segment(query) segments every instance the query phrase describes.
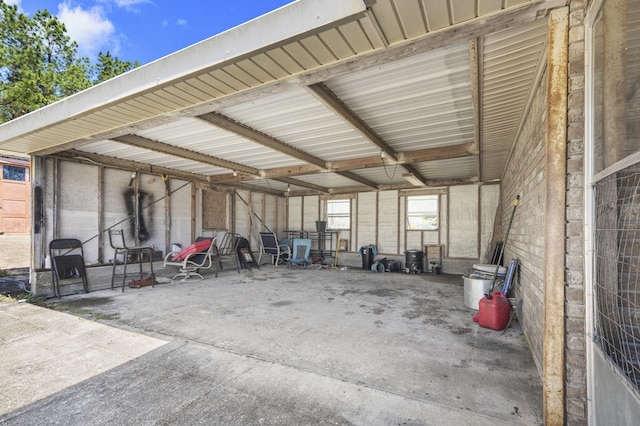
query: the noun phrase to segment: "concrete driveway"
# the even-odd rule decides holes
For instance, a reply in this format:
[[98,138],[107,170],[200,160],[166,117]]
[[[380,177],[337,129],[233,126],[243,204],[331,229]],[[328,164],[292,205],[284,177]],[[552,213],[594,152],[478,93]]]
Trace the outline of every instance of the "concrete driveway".
[[106,290],[49,300],[56,311],[23,303],[0,303],[0,319],[3,324],[16,324],[14,333],[2,334],[0,388],[0,423],[10,425],[60,424],[127,424],[314,425],[318,424],[363,425],[533,425],[542,423],[541,381],[517,322],[504,333],[480,328],[472,321],[473,311],[463,307],[463,286],[461,276],[410,275],[359,271],[321,270],[263,266],[260,270],[237,272],[230,271],[199,281],[113,291]]

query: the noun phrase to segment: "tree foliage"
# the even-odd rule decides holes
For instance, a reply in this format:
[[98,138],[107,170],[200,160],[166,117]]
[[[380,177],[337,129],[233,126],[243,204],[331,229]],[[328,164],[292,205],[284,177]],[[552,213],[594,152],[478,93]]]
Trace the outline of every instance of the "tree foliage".
[[100,53],[96,64],[92,65],[88,58],[78,57],[78,45],[67,36],[65,25],[46,10],[36,12],[32,18],[19,12],[16,6],[9,5],[0,0],[0,123],[13,119],[122,73],[139,66],[137,61],[133,63],[122,61],[109,53]]

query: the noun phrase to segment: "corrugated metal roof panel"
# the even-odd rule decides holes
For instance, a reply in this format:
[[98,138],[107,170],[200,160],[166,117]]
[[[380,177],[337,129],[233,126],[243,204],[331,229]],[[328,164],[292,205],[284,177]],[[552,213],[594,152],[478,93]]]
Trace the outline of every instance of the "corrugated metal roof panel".
[[[435,50],[391,63],[331,79],[325,83],[352,110],[397,151],[405,151],[474,141],[473,124],[473,110],[469,66],[469,55],[467,42],[457,45]],[[449,128],[446,137],[441,133],[444,127]]]
[[287,155],[243,138],[235,134],[219,128],[202,120],[194,118],[183,118],[176,121],[150,129],[138,131],[137,134],[146,138],[159,141],[225,160],[243,164],[258,169],[266,169],[290,165],[300,165],[305,163]]
[[428,179],[438,180],[442,179],[471,178],[477,177],[477,158],[473,156],[466,157],[456,158],[450,159],[438,160],[416,164],[414,166],[422,175]]
[[381,185],[387,185],[404,183],[406,182],[402,176],[407,171],[401,166],[397,166],[394,164],[383,167],[360,169],[353,172],[357,175]]
[[509,151],[514,141],[522,116],[545,45],[547,27],[545,19],[528,24],[497,32],[484,37],[482,84],[482,123],[481,127],[482,153],[482,180],[501,179]]
[[290,91],[221,110],[222,114],[247,125],[301,150],[326,161],[354,158],[377,154],[380,150],[366,140],[343,120],[332,113],[304,89],[295,89]]
[[[261,188],[268,189],[285,192],[287,189],[287,184],[276,180],[270,179],[255,179],[253,180],[249,180],[243,181],[243,184],[255,186],[257,188]],[[302,190],[306,188],[296,186],[291,184],[290,189],[294,190]]]
[[114,141],[99,141],[87,144],[81,147],[78,151],[103,155],[133,161],[149,164],[159,167],[166,167],[176,169],[185,172],[196,173],[206,175],[213,175],[227,173],[227,170],[211,165],[164,154],[125,144]]
[[328,188],[339,188],[350,187],[356,185],[360,185],[352,180],[335,173],[328,172],[312,175],[295,176],[295,179],[301,181],[321,186]]

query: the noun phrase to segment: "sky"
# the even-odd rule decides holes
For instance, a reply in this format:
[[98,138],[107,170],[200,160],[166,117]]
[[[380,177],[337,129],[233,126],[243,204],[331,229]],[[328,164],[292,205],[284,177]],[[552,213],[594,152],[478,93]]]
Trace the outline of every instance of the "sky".
[[144,64],[167,55],[292,2],[292,0],[4,0],[6,3],[16,5],[22,13],[32,16],[39,10],[46,9],[64,23],[70,38],[78,43],[78,56],[90,58],[94,62],[99,52],[108,52],[124,61],[137,61]]

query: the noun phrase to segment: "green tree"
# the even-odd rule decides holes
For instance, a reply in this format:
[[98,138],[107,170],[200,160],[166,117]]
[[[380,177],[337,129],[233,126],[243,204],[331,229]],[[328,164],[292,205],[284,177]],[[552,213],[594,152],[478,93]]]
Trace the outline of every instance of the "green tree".
[[94,85],[140,66],[138,61],[131,62],[123,61],[107,52],[106,53],[100,52],[98,56],[98,61],[95,67],[95,72],[92,80]]
[[46,9],[35,13],[32,18],[19,12],[16,6],[9,5],[0,0],[0,123],[16,118],[126,71],[139,66],[137,61],[133,63],[122,61],[108,53],[100,53],[96,66],[92,66],[88,58],[77,57],[77,44],[70,39],[63,24]]

